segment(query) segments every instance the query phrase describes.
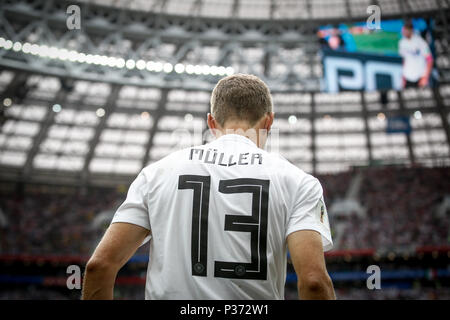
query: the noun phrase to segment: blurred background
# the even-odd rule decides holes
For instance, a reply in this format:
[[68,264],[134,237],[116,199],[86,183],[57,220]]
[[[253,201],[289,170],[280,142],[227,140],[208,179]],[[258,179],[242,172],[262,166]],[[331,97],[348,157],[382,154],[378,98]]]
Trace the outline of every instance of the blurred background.
[[[261,77],[272,90],[276,115],[274,126],[278,133],[269,140],[268,150],[278,152],[301,169],[318,177],[323,186],[335,247],[325,255],[338,299],[450,299],[450,150],[450,35],[450,1],[446,0],[133,0],[55,1],[32,0],[0,0],[0,299],[80,299],[81,290],[66,288],[67,266],[76,264],[82,269],[125,196],[129,185],[143,167],[176,150],[208,141],[206,121],[211,90],[220,78],[235,73],[250,73]],[[141,248],[119,273],[115,293],[117,299],[143,299],[149,245]],[[369,290],[366,284],[370,264],[381,268],[381,290]],[[295,274],[291,265],[287,266],[286,299],[297,298]],[[412,36],[406,37],[405,23],[412,25]]]

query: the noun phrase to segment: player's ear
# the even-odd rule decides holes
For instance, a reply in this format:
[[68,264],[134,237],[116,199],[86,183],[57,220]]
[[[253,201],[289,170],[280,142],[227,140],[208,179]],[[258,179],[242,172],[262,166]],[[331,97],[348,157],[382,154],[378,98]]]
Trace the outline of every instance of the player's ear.
[[216,129],[217,127],[217,126],[216,122],[214,118],[211,114],[212,113],[208,113],[207,117],[207,121],[208,127],[212,130]]
[[210,130],[213,135],[213,136],[218,137],[218,135],[220,132],[221,128],[214,117],[209,113],[208,112],[207,119],[207,123]]
[[265,117],[264,128],[265,129],[269,132],[273,124],[274,118],[274,112],[268,112]]

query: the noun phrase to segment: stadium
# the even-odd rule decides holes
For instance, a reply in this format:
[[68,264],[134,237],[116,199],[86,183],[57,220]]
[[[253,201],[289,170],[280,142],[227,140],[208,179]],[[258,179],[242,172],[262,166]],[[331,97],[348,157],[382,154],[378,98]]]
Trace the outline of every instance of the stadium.
[[[323,187],[334,245],[333,249],[325,254],[328,270],[338,299],[450,299],[450,0],[98,0],[88,1],[0,0],[0,299],[80,299],[81,289],[67,287],[68,266],[79,266],[82,270],[126,195],[129,186],[143,168],[178,150],[211,141],[206,121],[212,89],[221,78],[237,73],[254,74],[263,80],[271,90],[276,117],[267,150],[279,153],[294,165],[318,178]],[[428,47],[431,62],[426,84],[406,87],[402,81],[405,64],[399,50],[404,21],[410,21],[416,33]],[[116,299],[143,299],[149,244],[141,247],[119,273],[114,293]],[[296,277],[292,264],[287,265],[285,299],[297,299]],[[370,265],[381,269],[380,287],[369,287]]]

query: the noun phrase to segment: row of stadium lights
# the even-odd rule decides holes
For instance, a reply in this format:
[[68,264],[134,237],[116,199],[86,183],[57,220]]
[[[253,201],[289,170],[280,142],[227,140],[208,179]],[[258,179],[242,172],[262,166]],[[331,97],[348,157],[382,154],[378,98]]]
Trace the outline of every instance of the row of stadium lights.
[[[21,51],[26,54],[38,55],[44,57],[75,62],[99,65],[112,67],[143,70],[146,69],[149,71],[170,73],[173,71],[180,73],[186,72],[188,74],[222,76],[234,74],[234,69],[230,67],[202,65],[186,65],[179,63],[174,66],[170,63],[166,63],[140,60],[136,61],[132,59],[124,60],[124,59],[101,55],[84,54],[73,50],[61,49],[44,45],[31,44],[27,42],[23,44],[20,42],[13,42],[0,37],[0,48],[17,52]],[[294,124],[298,121],[296,115],[291,115],[288,119],[289,124]],[[104,117],[105,111],[102,107],[96,110],[97,117]],[[418,120],[422,119],[422,115],[420,111],[414,111],[414,118]],[[4,106],[9,107],[12,103],[11,99],[5,98],[3,102]],[[61,106],[56,103],[52,108],[54,112],[61,112]],[[384,113],[379,113],[376,118],[380,121],[384,121],[386,117]],[[148,112],[143,112],[140,116],[145,119],[149,117]],[[192,115],[188,114],[187,121],[192,121]],[[330,119],[330,115],[325,115],[323,119]]]
[[168,62],[160,62],[129,59],[127,60],[110,56],[102,55],[85,54],[74,50],[68,50],[63,48],[51,47],[44,45],[33,44],[26,42],[22,44],[21,42],[13,42],[0,37],[0,48],[17,52],[22,52],[26,54],[37,55],[44,58],[57,59],[63,61],[67,61],[105,66],[122,69],[122,68],[144,70],[156,72],[161,72],[170,73],[174,71],[179,74],[183,73],[199,75],[226,76],[234,74],[234,70],[232,67],[184,64],[180,63],[174,65]]

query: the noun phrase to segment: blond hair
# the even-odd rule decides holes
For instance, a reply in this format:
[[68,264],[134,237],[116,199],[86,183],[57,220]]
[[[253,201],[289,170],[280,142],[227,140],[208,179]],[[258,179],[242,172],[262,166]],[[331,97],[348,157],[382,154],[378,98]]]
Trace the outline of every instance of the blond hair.
[[222,126],[229,120],[247,121],[252,126],[267,113],[272,112],[272,98],[268,86],[259,78],[253,75],[243,74],[235,74],[227,77],[220,80],[215,87],[212,93],[210,102],[211,104],[211,113],[218,123]]

